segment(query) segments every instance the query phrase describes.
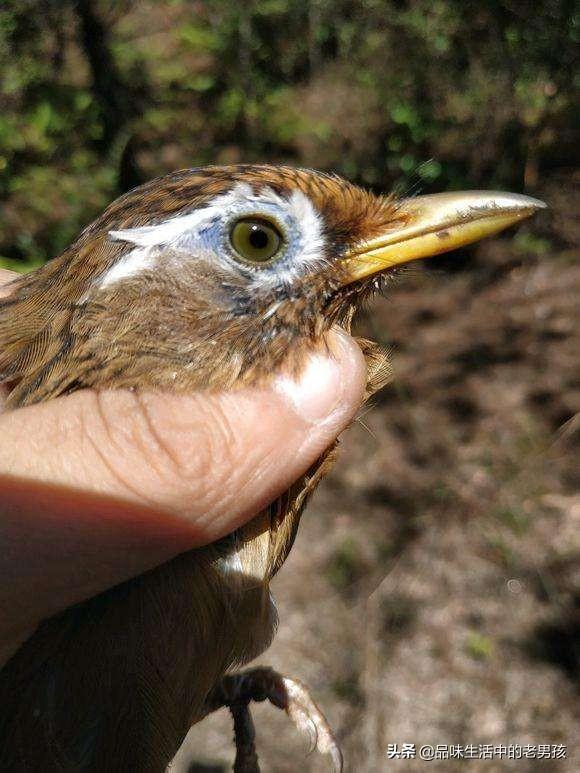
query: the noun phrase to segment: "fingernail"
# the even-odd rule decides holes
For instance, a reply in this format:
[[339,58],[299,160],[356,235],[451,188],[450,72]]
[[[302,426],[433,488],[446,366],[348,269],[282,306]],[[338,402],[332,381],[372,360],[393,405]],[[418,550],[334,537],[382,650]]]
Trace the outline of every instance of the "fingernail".
[[[334,414],[345,402],[345,397],[349,404],[356,398],[360,390],[362,400],[362,389],[358,389],[361,354],[354,341],[344,333],[332,331],[327,340],[331,353],[324,350],[311,352],[303,369],[297,377],[281,376],[276,379],[275,388],[292,406],[295,412],[305,421],[312,424],[321,422]],[[354,385],[349,382],[349,377],[353,379]]]

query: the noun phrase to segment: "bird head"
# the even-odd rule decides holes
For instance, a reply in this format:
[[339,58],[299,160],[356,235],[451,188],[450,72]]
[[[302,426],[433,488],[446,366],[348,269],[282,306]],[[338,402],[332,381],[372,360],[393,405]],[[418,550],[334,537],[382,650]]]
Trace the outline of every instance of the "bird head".
[[334,323],[349,327],[354,309],[365,294],[383,289],[404,263],[413,259],[441,253],[482,238],[529,216],[544,204],[532,198],[511,194],[480,192],[442,194],[404,199],[373,195],[336,176],[287,167],[241,165],[185,170],[154,180],[120,197],[59,257],[17,282],[12,295],[0,308],[0,378],[12,384],[11,403],[19,406],[87,386],[161,387],[175,390],[227,387],[240,383],[256,383],[280,368],[299,371],[306,349],[322,344],[325,333]]

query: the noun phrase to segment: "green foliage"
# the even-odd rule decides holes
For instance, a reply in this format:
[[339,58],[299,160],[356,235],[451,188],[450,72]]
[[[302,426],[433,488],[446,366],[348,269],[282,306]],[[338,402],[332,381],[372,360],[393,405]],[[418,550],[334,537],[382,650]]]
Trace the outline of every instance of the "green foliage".
[[116,194],[143,179],[180,167],[206,163],[264,159],[331,169],[378,189],[423,187],[431,190],[468,185],[534,187],[544,169],[570,162],[574,149],[571,130],[575,72],[573,64],[579,28],[570,0],[548,0],[536,5],[519,0],[485,0],[476,4],[455,0],[252,0],[243,4],[227,0],[147,0],[140,3],[106,0],[5,0],[0,10],[0,192],[3,202],[0,237],[0,254],[11,261],[38,262],[57,254]]
[[342,593],[348,593],[352,590],[352,586],[361,579],[368,571],[368,565],[361,553],[360,546],[353,540],[349,538],[344,540],[335,550],[329,560],[325,569],[324,574],[329,583],[337,590]]
[[554,248],[550,240],[532,233],[527,230],[521,230],[516,233],[514,237],[513,243],[516,250],[524,255],[534,255],[541,256],[546,255]]
[[469,656],[476,660],[489,660],[493,655],[494,648],[492,638],[476,632],[471,632],[468,637],[466,644],[466,649]]
[[352,706],[357,707],[363,705],[364,699],[364,693],[360,684],[360,677],[357,673],[351,672],[347,672],[340,678],[335,680],[331,685],[332,691],[337,698],[348,703]]
[[499,508],[494,514],[499,521],[509,528],[512,532],[518,536],[524,536],[529,530],[530,525],[528,516],[524,513],[514,509],[504,508]]

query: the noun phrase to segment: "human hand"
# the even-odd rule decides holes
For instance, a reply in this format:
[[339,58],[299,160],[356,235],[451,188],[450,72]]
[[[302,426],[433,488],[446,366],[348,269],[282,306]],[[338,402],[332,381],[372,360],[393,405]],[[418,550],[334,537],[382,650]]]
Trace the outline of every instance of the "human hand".
[[[299,382],[280,376],[268,386],[216,394],[173,395],[122,390],[97,392],[88,389],[44,403],[0,414],[0,668],[43,619],[157,565],[182,552],[212,542],[246,522],[304,472],[351,421],[362,399],[365,376],[365,362],[356,343],[346,334],[332,332],[328,340],[334,356],[314,354]],[[15,276],[0,270],[0,286]]]

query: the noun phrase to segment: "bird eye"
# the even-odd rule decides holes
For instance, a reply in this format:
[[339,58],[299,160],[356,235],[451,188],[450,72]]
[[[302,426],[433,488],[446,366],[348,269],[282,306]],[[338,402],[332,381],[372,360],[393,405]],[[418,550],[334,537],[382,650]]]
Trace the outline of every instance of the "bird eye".
[[254,263],[263,263],[269,261],[279,252],[283,242],[283,238],[280,232],[273,223],[259,218],[250,217],[238,220],[232,228],[230,236],[231,244],[236,253],[245,260]]

